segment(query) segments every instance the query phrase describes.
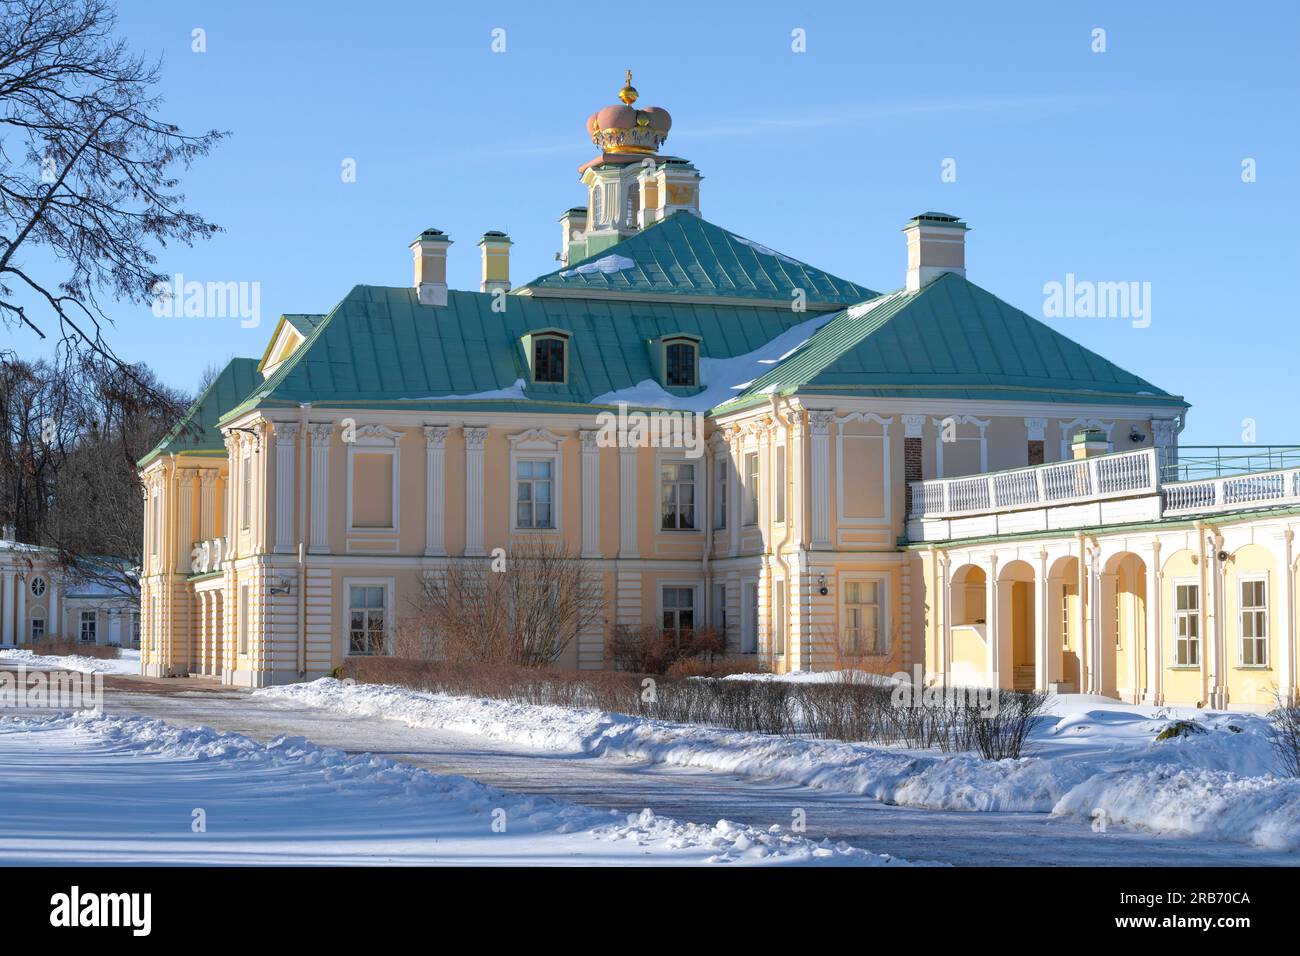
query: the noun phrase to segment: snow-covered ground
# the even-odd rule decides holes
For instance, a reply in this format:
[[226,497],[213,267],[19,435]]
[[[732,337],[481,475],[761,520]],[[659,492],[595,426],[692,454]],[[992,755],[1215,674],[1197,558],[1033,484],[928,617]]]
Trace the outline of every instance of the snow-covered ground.
[[646,811],[629,815],[500,790],[463,777],[443,775],[368,754],[357,755],[318,746],[302,738],[281,737],[264,745],[244,736],[201,728],[179,728],[156,719],[86,714],[0,719],[0,774],[6,805],[0,817],[0,864],[334,864],[338,863],[465,864],[782,864],[888,866],[906,862],[842,844],[818,843],[776,827],[761,829],[722,820],[711,826],[677,822]]
[[73,671],[90,674],[96,673],[124,675],[140,673],[140,650],[124,648],[119,651],[119,657],[115,659],[103,659],[78,655],[41,655],[25,649],[5,648],[0,650],[0,666],[23,666],[29,669]]
[[[1135,826],[1155,832],[1241,842],[1278,851],[1300,850],[1300,781],[1277,778],[1267,719],[1257,715],[1172,711],[1122,705],[1105,698],[1071,695],[1054,700],[1051,714],[1040,720],[1031,738],[1032,757],[994,762],[968,754],[949,755],[830,741],[777,737],[657,721],[596,711],[419,693],[402,688],[324,680],[258,691],[256,699],[325,708],[341,714],[399,721],[411,727],[438,728],[547,751],[621,756],[650,763],[708,770],[867,796],[887,804],[951,811],[1015,811],[1074,816],[1104,826]],[[1205,732],[1159,741],[1154,738],[1175,719],[1191,719]]]

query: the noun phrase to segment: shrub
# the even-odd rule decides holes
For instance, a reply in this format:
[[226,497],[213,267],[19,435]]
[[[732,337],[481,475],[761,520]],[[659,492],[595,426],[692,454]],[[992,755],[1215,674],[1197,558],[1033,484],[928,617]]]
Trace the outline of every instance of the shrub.
[[1001,690],[997,693],[996,706],[991,714],[985,714],[976,703],[968,703],[966,719],[970,726],[975,747],[983,757],[990,760],[1017,759],[1023,756],[1028,735],[1036,718],[1042,713],[1048,701],[1048,695],[1038,692],[1021,692]]
[[74,640],[45,638],[33,643],[20,646],[37,654],[55,656],[69,656],[73,655],[98,659],[116,659],[120,657],[120,646],[85,644]]
[[1272,723],[1273,732],[1270,740],[1280,769],[1283,774],[1290,777],[1300,777],[1300,704],[1289,704],[1279,698],[1274,709],[1269,715]]
[[1165,727],[1156,737],[1156,742],[1181,737],[1188,737],[1206,733],[1205,729],[1194,721],[1184,720],[1177,720]]

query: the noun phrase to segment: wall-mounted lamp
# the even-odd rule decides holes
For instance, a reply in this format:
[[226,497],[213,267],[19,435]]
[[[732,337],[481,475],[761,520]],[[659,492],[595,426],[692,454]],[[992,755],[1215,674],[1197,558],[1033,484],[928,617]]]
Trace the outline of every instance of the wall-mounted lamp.
[[292,593],[292,580],[287,576],[281,576],[278,585],[272,585],[269,589],[269,593],[272,595],[282,594],[287,595]]
[[1130,440],[1135,443],[1139,443],[1146,440],[1146,435],[1138,430],[1135,426],[1130,431],[1129,436]]
[[818,578],[819,594],[825,597],[828,593],[828,588],[826,582],[826,574],[824,573],[819,573]]

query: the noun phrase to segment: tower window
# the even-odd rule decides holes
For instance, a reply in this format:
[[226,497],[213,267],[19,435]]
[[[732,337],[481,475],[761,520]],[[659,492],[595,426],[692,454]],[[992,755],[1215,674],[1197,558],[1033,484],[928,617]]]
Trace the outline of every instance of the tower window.
[[536,383],[565,383],[566,340],[557,336],[546,336],[535,339],[533,346],[533,378]]
[[697,383],[697,345],[691,342],[674,342],[666,345],[665,364],[667,386],[694,387]]

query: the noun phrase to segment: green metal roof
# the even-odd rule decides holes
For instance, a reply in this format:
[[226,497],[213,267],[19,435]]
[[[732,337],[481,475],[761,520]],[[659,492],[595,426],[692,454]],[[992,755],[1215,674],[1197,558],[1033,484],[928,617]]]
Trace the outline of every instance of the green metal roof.
[[874,396],[1148,405],[1187,407],[1181,396],[1172,395],[1107,360],[957,274],[948,272],[915,292],[899,291],[845,311],[820,328],[797,353],[754,381],[744,393],[725,407],[731,409],[775,393],[845,393]]
[[281,319],[290,324],[298,331],[305,336],[324,320],[325,316],[321,314],[284,314]]
[[[656,379],[650,341],[672,332],[700,336],[701,358],[730,358],[757,350],[782,333],[813,318],[786,308],[691,301],[637,302],[569,297],[494,296],[477,292],[449,291],[447,306],[422,306],[414,289],[357,285],[260,388],[253,383],[225,408],[228,417],[253,407],[285,407],[310,402],[318,406],[429,408],[515,409],[531,411],[570,410],[602,395]],[[568,381],[563,384],[532,384],[521,337],[543,327],[569,331]],[[504,302],[505,312],[492,311],[493,302]]]
[[180,420],[156,446],[138,464],[142,467],[156,457],[166,454],[197,454],[213,452],[225,456],[225,445],[217,424],[224,412],[235,406],[251,392],[261,377],[257,370],[259,360],[247,358],[233,358],[192,404]]
[[[877,295],[874,291],[823,271],[740,236],[688,212],[681,211],[585,259],[533,280],[518,291],[567,290],[579,295],[593,292],[683,296],[707,296],[789,302],[796,288],[804,291],[810,312],[820,311],[818,306],[848,305]],[[631,261],[632,265],[609,272],[583,268],[615,255]]]

